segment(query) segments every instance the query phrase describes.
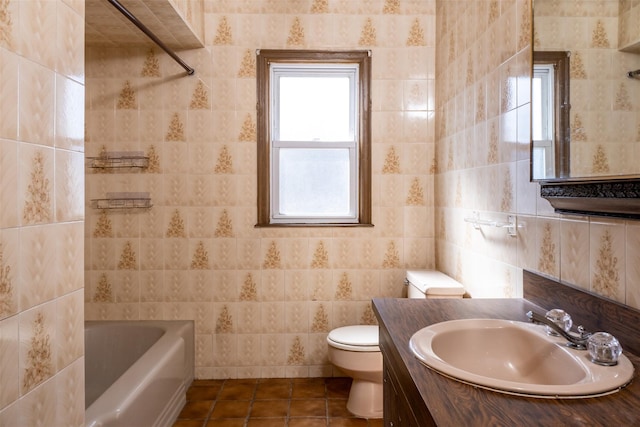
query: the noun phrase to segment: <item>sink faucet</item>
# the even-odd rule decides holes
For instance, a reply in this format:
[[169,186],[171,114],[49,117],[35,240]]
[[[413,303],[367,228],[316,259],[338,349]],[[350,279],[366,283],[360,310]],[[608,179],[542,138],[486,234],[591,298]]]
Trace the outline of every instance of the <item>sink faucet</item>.
[[546,325],[558,334],[567,340],[567,346],[582,350],[587,350],[587,343],[589,338],[592,334],[584,330],[582,326],[578,326],[578,334],[573,333],[566,331],[552,320],[541,314],[530,311],[526,313],[527,318],[532,322]]

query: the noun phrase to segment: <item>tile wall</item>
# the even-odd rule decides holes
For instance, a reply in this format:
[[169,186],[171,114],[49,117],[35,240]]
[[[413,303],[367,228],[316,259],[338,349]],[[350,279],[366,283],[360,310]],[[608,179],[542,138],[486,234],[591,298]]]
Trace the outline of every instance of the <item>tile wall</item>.
[[[519,296],[521,292],[521,268],[529,269],[597,293],[632,307],[640,308],[640,227],[637,222],[584,216],[558,215],[539,195],[539,185],[529,182],[529,85],[531,37],[530,0],[438,2],[437,14],[436,157],[438,172],[435,179],[436,205],[437,266],[464,283],[473,296]],[[509,215],[517,216],[517,237],[509,237],[504,229],[483,226],[479,231],[464,221],[476,210],[482,218],[504,222]],[[608,1],[569,2],[597,8],[591,11],[592,31],[598,27],[594,10],[600,10]],[[536,7],[546,1],[535,0]]]
[[[405,269],[435,267],[433,214],[434,154],[435,0],[290,0],[206,1],[205,6],[205,41],[208,48],[179,53],[197,72],[186,78],[181,68],[162,52],[147,48],[90,46],[86,52],[86,155],[95,157],[103,151],[142,151],[150,157],[149,167],[140,171],[112,171],[87,169],[85,248],[86,282],[85,303],[87,319],[194,319],[196,323],[196,361],[198,378],[330,376],[334,373],[326,354],[326,335],[334,327],[359,323],[376,323],[370,304],[371,297],[402,297]],[[255,51],[259,49],[371,49],[373,62],[373,228],[332,228],[256,229],[256,106]],[[139,211],[102,211],[90,208],[90,201],[118,191],[150,191],[153,208]]]
[[470,1],[438,2],[437,14],[436,73],[436,207],[437,267],[461,281],[474,297],[493,296],[521,296],[520,254],[524,246],[523,237],[510,237],[505,229],[485,226],[478,230],[465,220],[477,212],[481,219],[506,222],[508,215],[522,213],[519,204],[526,202],[536,204],[535,187],[529,183],[529,121],[530,109],[531,25],[530,4],[528,0],[492,1]]
[[[401,296],[405,268],[438,267],[464,282],[473,296],[519,296],[521,267],[535,270],[605,295],[633,307],[640,308],[640,227],[637,222],[557,215],[537,195],[538,186],[528,181],[528,82],[530,46],[529,0],[443,1],[349,1],[205,1],[206,49],[181,53],[197,69],[195,77],[183,77],[177,65],[155,50],[129,47],[87,50],[86,113],[81,102],[84,93],[83,2],[78,0],[0,1],[0,55],[2,103],[0,126],[0,425],[83,425],[83,318],[184,318],[196,320],[199,378],[332,375],[323,340],[330,328],[353,323],[374,323],[368,300],[374,296]],[[374,61],[374,229],[255,229],[255,48],[371,48]],[[102,151],[142,150],[150,156],[146,171],[118,173],[84,169],[85,137],[87,155],[96,156]],[[150,191],[154,206],[148,211],[104,212],[88,208],[89,200],[113,191]],[[476,209],[483,217],[501,220],[510,213],[518,216],[518,237],[509,237],[501,228],[476,230],[463,220]]]
[[[0,66],[3,74],[0,131],[0,296],[0,425],[83,425],[83,298],[87,318],[185,318],[197,320],[198,377],[331,376],[323,339],[331,328],[346,324],[375,322],[368,305],[371,296],[401,296],[404,269],[438,267],[464,282],[473,296],[518,296],[520,268],[529,268],[594,291],[634,307],[640,307],[639,279],[640,229],[638,222],[555,215],[528,179],[528,77],[528,0],[438,2],[414,1],[205,2],[207,48],[183,54],[198,71],[193,78],[180,77],[176,65],[154,50],[132,48],[87,50],[87,125],[82,128],[84,83],[83,1],[20,1],[0,2]],[[255,230],[255,93],[253,54],[256,48],[354,48],[372,49],[374,57],[374,229],[329,229]],[[113,173],[84,169],[84,136],[89,156],[105,150],[142,150],[150,156],[150,167],[143,172]],[[146,212],[106,213],[88,208],[84,223],[84,173],[88,199],[101,197],[108,191],[150,191],[155,206]],[[518,214],[518,238],[494,228],[476,230],[463,220],[473,211],[501,220],[508,214]],[[438,78],[438,125],[434,123],[435,74]]]
[[0,0],[0,76],[1,109],[0,120],[0,426],[84,426],[84,271],[83,267],[84,227],[84,53],[84,2],[80,0]]

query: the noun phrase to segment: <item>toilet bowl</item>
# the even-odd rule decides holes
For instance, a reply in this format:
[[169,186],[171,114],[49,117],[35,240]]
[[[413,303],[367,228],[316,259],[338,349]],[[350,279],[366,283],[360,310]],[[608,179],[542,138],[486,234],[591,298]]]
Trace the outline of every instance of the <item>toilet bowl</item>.
[[382,418],[382,355],[378,345],[378,326],[372,325],[356,325],[342,327],[332,330],[327,337],[329,360],[345,374],[353,378],[347,403],[347,409],[356,416],[367,418]]
[[[364,418],[381,418],[383,414],[383,388],[382,384],[383,368],[383,359],[378,344],[379,331],[376,325],[355,325],[337,328],[331,331],[327,337],[328,349],[328,356],[331,363],[353,379],[347,403],[347,409],[356,416]],[[408,293],[408,298],[461,298],[465,292],[462,285],[441,272],[422,270],[412,270],[407,272],[405,283],[409,286]]]

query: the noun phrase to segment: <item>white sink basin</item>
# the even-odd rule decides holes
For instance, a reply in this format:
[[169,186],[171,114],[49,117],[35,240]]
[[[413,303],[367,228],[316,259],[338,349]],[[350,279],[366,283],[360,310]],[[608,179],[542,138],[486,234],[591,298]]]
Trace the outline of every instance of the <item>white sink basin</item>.
[[501,392],[538,397],[563,397],[567,398],[588,397],[607,394],[617,391],[633,378],[634,367],[623,353],[615,366],[603,366],[591,363],[587,351],[571,349],[565,346],[564,338],[547,336],[544,326],[523,322],[494,319],[462,319],[438,323],[422,329],[415,333],[410,340],[410,348],[419,360],[428,367],[459,381]]

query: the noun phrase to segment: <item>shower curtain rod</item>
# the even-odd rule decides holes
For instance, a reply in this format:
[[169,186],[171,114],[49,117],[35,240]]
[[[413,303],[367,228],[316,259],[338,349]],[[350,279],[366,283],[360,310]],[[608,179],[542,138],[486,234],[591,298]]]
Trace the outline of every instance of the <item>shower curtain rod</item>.
[[143,24],[120,3],[116,0],[107,0],[126,17],[152,40],[168,54],[179,64],[186,70],[188,75],[194,75],[195,69],[186,64],[174,51],[167,46],[150,30]]

